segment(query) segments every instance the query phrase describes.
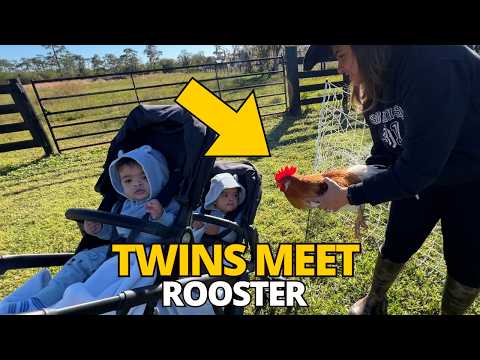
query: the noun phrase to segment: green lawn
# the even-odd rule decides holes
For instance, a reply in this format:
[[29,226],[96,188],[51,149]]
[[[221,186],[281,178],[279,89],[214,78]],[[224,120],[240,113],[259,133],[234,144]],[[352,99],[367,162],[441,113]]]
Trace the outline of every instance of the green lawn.
[[[78,243],[80,235],[75,223],[64,218],[65,210],[72,207],[97,208],[101,198],[93,189],[106,155],[106,147],[93,147],[44,158],[40,149],[24,150],[2,154],[0,163],[0,254],[11,254],[73,251]],[[307,241],[324,242],[354,242],[352,224],[352,214],[347,213],[327,215],[320,211],[312,212],[307,237],[306,236],[308,213],[293,209],[274,185],[273,176],[277,169],[288,164],[297,166],[303,174],[312,171],[315,154],[318,114],[313,110],[298,119],[274,116],[263,119],[272,155],[270,158],[250,159],[263,175],[263,197],[255,222],[260,234],[260,241],[270,243],[275,248],[280,242],[303,242]],[[386,211],[384,207],[368,208],[370,229],[364,235],[362,242],[362,253],[355,258],[355,276],[351,278],[301,278],[307,286],[306,299],[310,307],[294,310],[300,314],[346,314],[350,304],[362,296],[367,290],[377,251],[377,247],[382,238]],[[425,245],[421,253],[412,259],[391,290],[389,296],[390,314],[437,314],[440,305],[444,268],[437,248],[439,242],[438,231]],[[5,296],[33,274],[35,270],[8,271],[0,280],[0,297]],[[343,135],[342,141],[358,141],[357,132],[352,130],[351,136]],[[480,303],[478,299],[471,313],[480,314]],[[253,313],[253,308],[249,305],[246,313]],[[276,313],[285,313],[286,309],[276,309]]]

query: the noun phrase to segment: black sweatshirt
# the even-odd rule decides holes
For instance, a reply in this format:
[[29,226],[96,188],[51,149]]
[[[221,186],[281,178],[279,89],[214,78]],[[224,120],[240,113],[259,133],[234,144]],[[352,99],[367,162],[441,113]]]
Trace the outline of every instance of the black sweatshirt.
[[373,205],[389,201],[413,197],[432,184],[449,185],[466,183],[480,179],[480,57],[466,46],[445,46],[392,46],[392,53],[385,79],[382,101],[375,108],[365,113],[366,122],[369,126],[373,141],[371,155],[367,160],[367,164],[381,164],[389,166],[388,170],[349,187],[348,192],[349,202],[354,205],[369,203]]

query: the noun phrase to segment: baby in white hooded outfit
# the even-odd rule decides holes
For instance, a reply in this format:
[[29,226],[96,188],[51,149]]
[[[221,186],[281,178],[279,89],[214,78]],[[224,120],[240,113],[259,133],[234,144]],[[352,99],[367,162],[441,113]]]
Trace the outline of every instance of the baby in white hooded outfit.
[[[205,213],[215,217],[224,218],[234,211],[245,201],[246,195],[245,187],[238,183],[236,176],[229,173],[220,173],[212,178],[210,188],[205,198],[205,203],[203,207],[206,210]],[[202,242],[203,235],[220,235],[226,228],[217,225],[208,224],[198,221],[194,221],[192,225],[194,237],[196,243]],[[232,243],[236,240],[236,233],[231,231],[221,238],[223,242]],[[241,213],[239,213],[233,221],[238,223]],[[202,207],[200,207],[194,212],[202,213]]]

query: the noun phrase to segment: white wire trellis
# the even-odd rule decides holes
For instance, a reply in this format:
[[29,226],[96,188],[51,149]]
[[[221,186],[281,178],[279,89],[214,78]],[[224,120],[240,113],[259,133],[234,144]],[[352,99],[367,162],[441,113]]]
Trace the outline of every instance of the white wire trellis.
[[[344,109],[342,104],[345,97],[349,98],[350,94],[342,88],[326,81],[323,101],[319,113],[318,130],[313,168],[314,172],[321,172],[331,168],[345,167],[357,164],[364,164],[370,152],[371,146],[371,137],[363,116],[354,111]],[[322,210],[314,209],[309,212],[306,233],[306,241],[326,242],[331,241],[338,241],[340,236],[349,231],[353,234],[354,223],[356,214],[350,211],[340,211],[333,215],[327,215],[336,217],[336,227],[343,227],[343,232],[333,232],[326,228],[322,217],[327,216]],[[389,203],[375,206],[365,205],[365,216],[367,220],[368,228],[363,230],[360,241],[364,250],[378,250],[383,243],[388,217]],[[427,275],[445,275],[445,267],[443,256],[440,227],[438,223],[422,247],[412,258],[416,265],[426,269]]]

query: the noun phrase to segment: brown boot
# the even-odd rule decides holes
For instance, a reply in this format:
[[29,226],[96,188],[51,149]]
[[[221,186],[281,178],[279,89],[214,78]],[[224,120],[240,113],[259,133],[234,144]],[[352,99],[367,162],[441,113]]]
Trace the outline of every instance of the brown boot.
[[403,267],[404,263],[395,263],[389,260],[383,258],[379,254],[375,267],[372,284],[369,294],[352,305],[349,311],[349,315],[385,315],[387,312],[387,304],[386,293]]
[[480,291],[480,288],[474,288],[463,285],[451,277],[448,274],[444,290],[442,302],[441,313],[443,315],[463,315],[470,306],[474,301]]

